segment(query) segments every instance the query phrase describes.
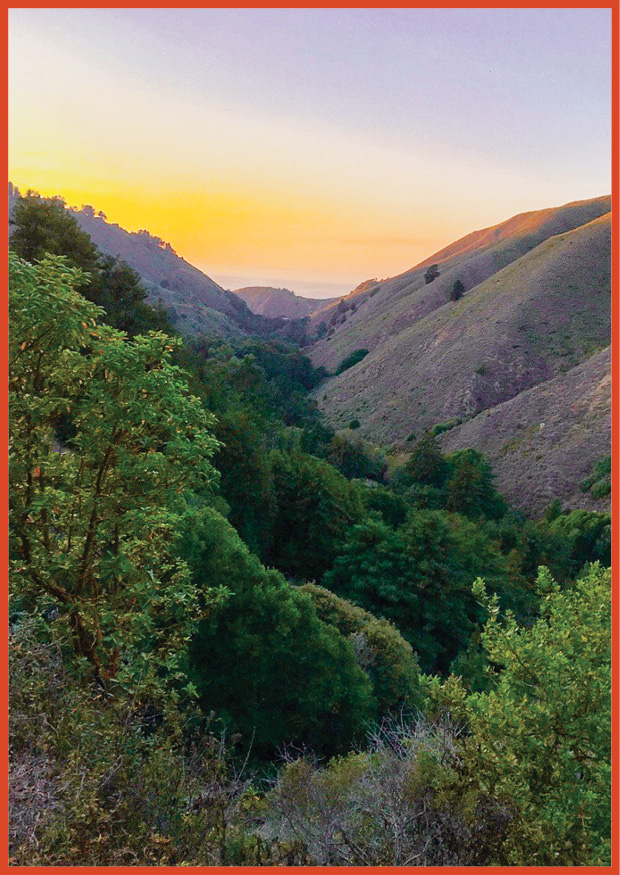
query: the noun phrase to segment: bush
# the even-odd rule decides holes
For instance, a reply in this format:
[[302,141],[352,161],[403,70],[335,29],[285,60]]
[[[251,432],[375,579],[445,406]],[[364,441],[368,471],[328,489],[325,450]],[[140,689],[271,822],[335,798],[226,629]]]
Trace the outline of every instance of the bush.
[[425,280],[426,284],[430,283],[440,275],[439,268],[437,264],[432,264],[427,270],[424,275]]
[[456,752],[460,763],[462,791],[475,797],[491,788],[497,800],[510,808],[513,816],[495,863],[500,865],[563,866],[610,865],[611,797],[611,573],[594,564],[574,586],[563,592],[545,569],[541,567],[537,585],[541,600],[540,619],[530,628],[520,629],[510,614],[501,622],[497,600],[487,598],[482,581],[477,581],[474,592],[490,614],[481,640],[489,659],[499,673],[491,691],[467,696],[461,684],[452,678],[438,695],[442,706],[448,705],[457,719],[465,721],[469,732],[460,739]]
[[419,666],[410,644],[406,642],[395,627],[386,620],[380,620],[322,587],[306,583],[299,590],[310,595],[320,620],[336,627],[340,633],[352,642],[358,664],[370,679],[379,717],[400,713],[404,708],[411,712],[421,708],[424,699],[420,686]]
[[365,358],[369,354],[369,350],[365,349],[358,349],[345,358],[340,364],[335,372],[336,376],[351,368]]

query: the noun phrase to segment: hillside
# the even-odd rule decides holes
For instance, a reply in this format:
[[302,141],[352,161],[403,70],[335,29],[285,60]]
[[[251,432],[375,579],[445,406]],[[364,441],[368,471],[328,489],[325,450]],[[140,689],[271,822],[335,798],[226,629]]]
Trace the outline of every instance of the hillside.
[[[315,363],[334,371],[343,358],[358,348],[373,350],[445,304],[457,279],[463,283],[466,290],[470,290],[551,237],[577,228],[609,212],[611,208],[611,197],[604,197],[576,202],[555,208],[521,214],[495,226],[472,233],[451,244],[398,276],[383,280],[370,280],[361,284],[348,295],[312,318],[313,328],[321,334],[320,325],[324,325],[329,335],[315,344],[311,355]],[[432,264],[438,264],[440,276],[431,283],[425,282],[425,273]]]
[[[193,335],[203,332],[225,336],[243,336],[249,332],[261,330],[260,321],[239,297],[225,290],[205,274],[178,255],[170,245],[147,231],[128,232],[117,224],[108,222],[104,216],[90,207],[85,207],[80,210],[69,210],[80,226],[90,237],[99,250],[110,255],[120,257],[139,273],[149,293],[149,301],[154,304],[160,303],[167,311],[172,322],[182,334]],[[18,190],[9,183],[9,217],[19,196]]]
[[468,447],[476,447],[488,458],[496,472],[497,486],[510,502],[533,513],[540,513],[558,496],[566,507],[605,510],[609,508],[609,499],[596,500],[582,491],[581,484],[590,474],[598,461],[611,452],[611,351],[609,347],[571,370],[537,386],[451,430],[440,437],[442,449],[447,452]]
[[339,298],[314,299],[301,296],[288,289],[258,286],[253,286],[234,290],[234,294],[242,299],[253,313],[272,318],[281,317],[289,319],[297,319],[307,317],[340,300]]
[[[468,423],[445,438],[446,447],[469,445],[490,453],[503,488],[524,508],[534,494],[519,499],[517,485],[520,476],[509,440],[496,447],[474,426],[479,416],[541,385],[541,392],[521,409],[517,403],[504,414],[511,420],[530,414],[542,422],[545,404],[558,413],[556,385],[568,394],[560,415],[567,431],[573,427],[580,382],[568,378],[568,373],[610,344],[610,198],[601,198],[516,217],[500,225],[466,236],[401,276],[378,283],[344,299],[331,309],[329,334],[312,347],[313,362],[334,369],[357,348],[370,350],[361,362],[325,383],[316,394],[320,405],[334,426],[343,427],[354,418],[361,422],[360,433],[373,440],[407,448],[430,427],[462,421]],[[548,457],[542,446],[550,482],[558,480],[560,500],[575,501],[582,474],[575,470],[560,483],[561,447]],[[596,404],[580,439],[594,448],[593,434],[608,435],[608,424],[600,404]],[[466,289],[460,300],[450,301],[450,291],[459,279]],[[431,264],[438,264],[439,277],[427,284],[424,275]],[[578,455],[578,432],[571,434],[572,448]],[[609,384],[597,382],[609,394]],[[609,448],[606,436],[598,442]],[[553,388],[542,392],[542,383]]]

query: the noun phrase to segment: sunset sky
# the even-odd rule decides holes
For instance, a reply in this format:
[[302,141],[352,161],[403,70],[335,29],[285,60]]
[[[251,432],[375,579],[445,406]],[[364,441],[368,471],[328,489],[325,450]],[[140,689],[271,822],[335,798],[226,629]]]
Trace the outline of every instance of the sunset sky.
[[465,233],[499,222],[517,213],[610,192],[610,9],[219,10],[15,9],[10,11],[10,178],[17,186],[65,196],[69,204],[91,204],[130,231],[145,228],[171,242],[179,253],[229,289],[252,284],[285,286],[316,297],[345,293],[364,279],[398,274]]

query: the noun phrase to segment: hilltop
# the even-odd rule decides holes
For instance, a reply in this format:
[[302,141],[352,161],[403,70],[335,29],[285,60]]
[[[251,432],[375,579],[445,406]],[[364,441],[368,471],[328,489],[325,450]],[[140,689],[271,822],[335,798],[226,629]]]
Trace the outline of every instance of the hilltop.
[[271,318],[280,317],[291,319],[297,319],[307,317],[337,302],[340,298],[315,299],[303,297],[288,289],[260,286],[252,286],[234,290],[234,293],[244,301],[253,313]]
[[[78,208],[65,207],[101,252],[121,258],[139,273],[147,290],[150,303],[162,305],[176,329],[184,335],[196,335],[202,333],[234,337],[242,337],[251,333],[262,333],[274,327],[254,314],[240,297],[225,289],[176,253],[171,244],[145,230],[130,232],[115,223],[109,222],[104,214],[90,206]],[[9,183],[9,217],[20,194],[19,190]]]

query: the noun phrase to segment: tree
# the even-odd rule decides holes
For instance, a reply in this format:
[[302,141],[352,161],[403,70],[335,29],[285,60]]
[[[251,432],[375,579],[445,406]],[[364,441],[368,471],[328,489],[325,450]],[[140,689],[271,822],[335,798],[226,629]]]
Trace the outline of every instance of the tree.
[[608,568],[611,564],[611,514],[584,510],[574,510],[555,519],[549,526],[551,532],[560,536],[564,542],[570,544],[571,559],[577,572],[587,562],[599,561]]
[[445,458],[441,452],[437,439],[431,432],[427,432],[424,436],[414,447],[405,467],[405,472],[413,481],[429,486],[440,488],[444,485],[449,469]]
[[206,712],[214,710],[220,719],[242,735],[243,746],[257,756],[272,756],[279,745],[291,742],[308,745],[318,752],[332,754],[344,751],[376,709],[369,680],[356,662],[351,642],[345,639],[335,628],[320,621],[308,595],[289,586],[279,572],[265,569],[255,556],[251,555],[230,525],[212,507],[187,515],[179,548],[182,558],[188,562],[197,586],[226,587],[231,595],[199,625],[191,644],[192,676]]
[[506,576],[502,558],[496,548],[479,528],[462,517],[439,511],[413,511],[405,524],[396,530],[374,519],[353,528],[340,555],[336,558],[333,569],[325,575],[323,583],[329,589],[378,617],[385,618],[392,622],[417,653],[422,670],[446,672],[451,661],[467,643],[479,616],[479,610],[471,594],[471,582],[485,569],[494,586],[508,601],[512,596],[511,580]]
[[465,287],[461,280],[457,279],[454,284],[451,290],[450,297],[450,301],[458,301],[462,296],[465,291]]
[[451,470],[451,475],[445,484],[446,500],[446,508],[450,511],[462,513],[473,519],[484,517],[491,519],[499,519],[506,511],[506,504],[493,485],[494,476],[491,467],[480,453],[471,449],[455,451],[449,455],[447,460]]
[[277,510],[268,562],[284,573],[300,580],[319,580],[332,565],[336,556],[340,551],[351,526],[362,520],[365,514],[359,495],[358,489],[328,463],[301,453],[286,453],[277,451],[272,454],[272,468]]
[[152,330],[174,333],[166,313],[160,308],[153,308],[146,303],[147,294],[139,274],[120,259],[99,253],[88,234],[81,229],[61,198],[44,199],[35,191],[28,191],[26,196],[19,198],[14,208],[11,223],[13,230],[9,245],[19,256],[32,263],[42,260],[46,254],[65,256],[71,265],[84,272],[77,290],[89,300],[103,308],[106,314],[98,314],[100,319],[132,336]]
[[509,612],[501,621],[497,599],[487,597],[482,580],[477,581],[473,591],[490,615],[481,638],[488,657],[498,672],[491,692],[467,695],[458,680],[450,679],[437,697],[458,719],[466,721],[468,733],[462,736],[456,754],[461,763],[461,790],[474,795],[492,795],[511,809],[512,817],[503,847],[495,862],[501,865],[557,866],[610,865],[611,793],[611,573],[594,564],[574,586],[563,592],[543,567],[536,582],[541,599],[540,617],[532,627],[520,629]]
[[[99,683],[158,689],[166,678],[182,681],[185,641],[195,619],[212,601],[208,588],[199,593],[184,564],[172,556],[179,514],[192,488],[212,483],[217,475],[210,462],[217,445],[211,433],[213,419],[188,391],[182,372],[169,362],[176,342],[161,333],[128,341],[123,333],[96,323],[102,312],[78,293],[84,275],[61,258],[48,256],[34,267],[10,252],[10,469],[12,588],[17,605],[43,612],[71,630],[76,654],[86,660]],[[69,412],[74,430],[70,450],[53,444],[57,418]]]
[[[37,192],[30,190],[25,195],[19,198],[14,207],[11,222],[13,229],[10,239],[10,246],[17,255],[31,263],[42,260],[46,254],[61,255],[67,256],[72,265],[89,274],[97,272],[99,254],[88,234],[80,229],[78,223],[66,208],[65,202],[60,198],[44,199]],[[82,276],[84,286],[88,284],[88,277]]]
[[430,265],[424,275],[425,280],[426,284],[430,283],[440,275],[439,267],[437,264]]
[[369,353],[369,349],[357,349],[341,361],[335,372],[336,376],[353,367],[364,359]]
[[411,711],[422,707],[424,697],[421,690],[419,667],[411,646],[391,623],[376,617],[322,587],[312,584],[304,584],[299,591],[310,595],[318,616],[324,622],[336,627],[341,634],[352,641],[358,664],[370,678],[377,705],[377,715],[381,719],[390,714],[399,714],[404,707]]

